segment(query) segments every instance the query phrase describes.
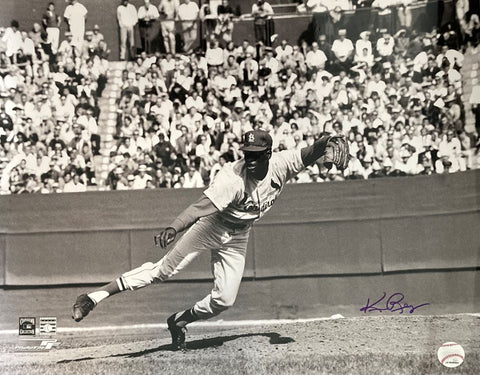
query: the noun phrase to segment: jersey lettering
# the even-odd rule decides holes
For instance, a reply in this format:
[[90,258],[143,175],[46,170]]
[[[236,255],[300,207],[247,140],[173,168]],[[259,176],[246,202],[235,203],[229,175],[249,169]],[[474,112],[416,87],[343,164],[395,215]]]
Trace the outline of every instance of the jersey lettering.
[[264,180],[258,181],[250,180],[246,174],[243,160],[228,164],[218,173],[213,182],[204,193],[214,204],[229,221],[250,221],[257,220],[273,206],[282,190],[287,180],[304,168],[301,158],[300,151],[293,151],[274,153],[270,161],[269,170]]
[[271,180],[271,186],[275,189],[280,190],[281,188],[281,184],[277,184],[272,178]]

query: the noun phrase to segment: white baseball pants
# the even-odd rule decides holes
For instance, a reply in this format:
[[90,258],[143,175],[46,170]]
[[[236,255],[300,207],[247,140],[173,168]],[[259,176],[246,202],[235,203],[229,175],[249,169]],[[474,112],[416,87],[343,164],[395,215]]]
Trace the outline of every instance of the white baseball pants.
[[123,274],[122,278],[128,289],[135,290],[151,284],[169,279],[180,271],[186,266],[200,253],[206,251],[211,250],[211,262],[214,285],[209,295],[194,305],[194,311],[200,319],[207,319],[219,314],[234,304],[243,274],[250,227],[242,229],[233,229],[220,221],[215,214],[207,217],[202,218],[190,228],[170,251],[156,263],[148,262],[137,268]]

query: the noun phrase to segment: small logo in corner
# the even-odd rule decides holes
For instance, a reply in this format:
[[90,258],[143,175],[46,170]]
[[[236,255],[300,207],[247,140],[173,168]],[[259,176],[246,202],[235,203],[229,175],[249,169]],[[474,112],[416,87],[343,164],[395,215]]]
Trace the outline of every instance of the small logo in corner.
[[39,320],[39,328],[40,334],[55,334],[57,331],[57,318],[55,317],[40,317]]
[[15,346],[15,352],[47,352],[59,346],[60,346],[60,342],[55,339],[20,339],[19,344]]
[[35,335],[36,322],[36,318],[34,317],[20,317],[19,320],[19,335]]

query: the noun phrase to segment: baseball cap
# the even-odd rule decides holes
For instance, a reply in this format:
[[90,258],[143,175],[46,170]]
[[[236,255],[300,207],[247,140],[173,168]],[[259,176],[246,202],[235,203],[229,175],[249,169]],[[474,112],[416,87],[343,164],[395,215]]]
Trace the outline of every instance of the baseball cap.
[[266,131],[262,130],[252,130],[254,131],[249,131],[245,133],[244,138],[244,143],[240,150],[255,152],[264,151],[272,147],[273,142],[271,137]]

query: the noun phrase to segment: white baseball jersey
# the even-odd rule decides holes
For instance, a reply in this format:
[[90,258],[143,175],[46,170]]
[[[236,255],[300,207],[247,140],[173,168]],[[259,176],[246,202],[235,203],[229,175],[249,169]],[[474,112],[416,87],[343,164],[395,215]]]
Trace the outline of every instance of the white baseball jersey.
[[259,181],[247,175],[244,159],[231,163],[226,164],[217,174],[211,184],[204,193],[220,211],[219,215],[230,222],[243,224],[257,220],[265,214],[273,205],[288,180],[305,168],[301,158],[300,150],[287,150],[273,153],[269,163],[268,171],[265,178]]

